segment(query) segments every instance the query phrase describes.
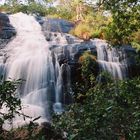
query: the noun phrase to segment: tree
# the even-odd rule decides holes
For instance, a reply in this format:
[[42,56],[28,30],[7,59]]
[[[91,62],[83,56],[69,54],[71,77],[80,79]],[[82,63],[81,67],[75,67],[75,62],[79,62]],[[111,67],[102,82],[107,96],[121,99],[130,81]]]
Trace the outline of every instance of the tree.
[[0,135],[2,132],[2,127],[5,121],[8,120],[10,121],[16,116],[14,115],[20,112],[17,110],[21,110],[21,103],[20,99],[19,99],[16,91],[20,82],[20,80],[16,81],[2,81],[1,79],[0,84]]
[[129,44],[131,42],[130,38],[133,32],[137,31],[140,27],[140,23],[139,25],[140,19],[139,17],[140,13],[140,5],[139,0],[107,0],[103,1],[104,8],[110,12],[111,12],[112,18],[113,19],[111,23],[109,24],[107,32],[107,40],[111,41],[113,45],[114,44],[118,44],[120,45],[125,44]]
[[60,0],[59,3],[59,4],[61,7],[62,10],[64,8],[66,12],[67,10],[70,15],[71,13],[73,18],[74,17],[73,19],[77,21],[85,19],[84,18],[83,16],[84,10],[85,5],[84,7],[84,1],[82,0]]

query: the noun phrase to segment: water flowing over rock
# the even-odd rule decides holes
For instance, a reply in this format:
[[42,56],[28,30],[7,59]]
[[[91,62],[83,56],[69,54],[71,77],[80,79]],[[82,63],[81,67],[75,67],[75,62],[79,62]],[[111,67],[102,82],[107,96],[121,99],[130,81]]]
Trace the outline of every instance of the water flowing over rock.
[[104,40],[97,39],[86,41],[81,40],[73,36],[68,34],[45,31],[44,30],[45,37],[46,35],[46,40],[51,44],[50,49],[56,53],[60,62],[60,63],[64,63],[67,60],[70,65],[76,65],[74,64],[78,63],[79,57],[86,51],[92,51],[90,52],[94,55],[97,55],[97,61],[99,65],[100,69],[100,71],[106,71],[110,73],[114,78],[121,79],[128,77],[128,60],[127,62],[128,57],[126,53],[129,48],[130,47],[121,47],[119,48],[115,47],[113,48]]
[[[22,112],[27,115],[34,118],[40,116],[42,117],[38,121],[40,122],[49,121],[50,117],[50,109],[53,104],[59,104],[59,112],[62,111],[60,95],[62,91],[61,90],[62,86],[61,77],[61,69],[58,63],[57,58],[53,55],[49,49],[49,45],[45,39],[40,26],[34,17],[21,13],[17,13],[9,16],[10,22],[15,28],[17,32],[16,36],[3,50],[5,53],[4,57],[0,57],[1,63],[0,71],[2,71],[2,68],[4,65],[5,77],[6,80],[10,79],[15,80],[21,79],[22,83],[19,91],[22,102],[23,109]],[[14,121],[14,125],[20,125],[25,123],[21,117],[17,117]],[[31,120],[26,119],[26,123]],[[6,62],[2,59],[6,58]]]
[[56,53],[58,57],[59,62],[63,64],[66,60],[67,61],[71,68],[71,72],[73,72],[74,74],[72,77],[76,76],[75,75],[75,69],[76,69],[78,62],[80,56],[86,51],[90,51],[93,55],[97,56],[97,60],[100,68],[100,71],[106,71],[110,73],[113,77],[119,79],[123,79],[127,77],[131,77],[132,74],[133,76],[133,71],[132,66],[135,67],[135,61],[134,56],[136,55],[136,51],[129,45],[112,47],[104,40],[97,39],[86,41],[84,41],[80,39],[69,34],[68,33],[74,26],[74,24],[62,19],[51,19],[39,18],[41,19],[37,21],[42,25],[42,29],[46,38],[50,45],[50,50]]
[[127,69],[127,65],[126,54],[124,50],[122,48],[120,49],[114,47],[114,48],[109,47],[109,43],[108,45],[105,41],[97,40],[95,43],[95,44],[97,48],[97,60],[99,64],[99,66],[101,70],[109,72],[114,78],[122,79],[126,78],[128,73]]
[[[57,113],[61,113],[63,110],[63,104],[68,104],[72,101],[71,97],[72,93],[71,86],[72,81],[79,73],[79,58],[85,51],[89,51],[97,57],[97,61],[99,65],[101,71],[107,71],[112,74],[113,78],[122,79],[128,77],[128,66],[130,66],[133,59],[130,59],[129,52],[136,52],[130,47],[110,48],[106,41],[98,39],[84,41],[67,33],[71,29],[73,25],[66,22],[66,20],[64,25],[60,21],[62,30],[61,32],[59,26],[53,29],[57,25],[58,21],[53,20],[49,21],[45,21],[45,18],[41,19],[40,20],[32,16],[27,15],[22,13],[18,13],[10,16],[9,15],[9,19],[4,16],[3,21],[12,30],[9,30],[11,37],[16,34],[16,36],[6,45],[0,44],[1,49],[0,52],[0,76],[4,76],[5,80],[11,79],[14,80],[22,79],[22,84],[18,90],[19,96],[22,100],[23,112],[28,115],[34,118],[40,116],[42,117],[37,122],[43,122],[50,121],[51,115],[52,110]],[[17,117],[14,121],[14,126],[23,125],[25,122],[22,117]],[[27,124],[31,119],[26,119]],[[3,33],[0,37],[4,38]],[[4,30],[5,33],[5,27]]]

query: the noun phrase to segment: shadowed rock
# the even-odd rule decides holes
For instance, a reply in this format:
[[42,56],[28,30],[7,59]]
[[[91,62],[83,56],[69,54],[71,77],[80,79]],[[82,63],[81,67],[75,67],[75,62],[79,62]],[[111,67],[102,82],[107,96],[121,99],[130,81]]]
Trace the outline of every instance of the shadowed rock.
[[16,35],[16,32],[13,26],[11,25],[7,14],[1,13],[0,14],[0,48],[2,48],[6,46],[9,41],[10,41],[12,37]]

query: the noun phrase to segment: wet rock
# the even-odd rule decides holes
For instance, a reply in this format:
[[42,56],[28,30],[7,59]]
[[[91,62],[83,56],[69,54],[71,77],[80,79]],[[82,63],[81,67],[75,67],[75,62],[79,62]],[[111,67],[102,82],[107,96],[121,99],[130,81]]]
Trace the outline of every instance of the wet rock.
[[8,16],[6,14],[2,13],[0,13],[0,19],[1,19],[3,23],[9,23],[10,22]]
[[[68,33],[74,26],[74,24],[73,23],[63,19],[53,18],[47,18],[49,19],[45,20],[42,26],[44,31],[48,30],[49,31],[53,32]],[[41,19],[40,22],[42,22]]]
[[0,48],[4,48],[7,44],[12,38],[12,37],[16,35],[16,32],[13,26],[11,25],[7,14],[1,13],[0,14]]

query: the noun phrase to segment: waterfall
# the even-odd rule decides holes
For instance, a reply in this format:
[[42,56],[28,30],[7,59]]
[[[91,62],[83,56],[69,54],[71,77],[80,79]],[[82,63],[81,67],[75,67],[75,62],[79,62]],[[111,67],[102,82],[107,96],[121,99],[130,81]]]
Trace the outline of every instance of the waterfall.
[[57,113],[61,113],[63,111],[62,108],[62,104],[59,102],[63,102],[63,104],[67,104],[71,103],[71,92],[72,94],[71,85],[71,72],[70,67],[65,61],[65,63],[61,65],[59,73],[60,72],[59,76],[60,75],[57,80],[56,89],[57,96],[56,97],[56,102],[53,107],[55,112]]
[[[23,108],[22,111],[24,114],[34,118],[41,116],[41,118],[37,121],[40,123],[45,121],[49,121],[50,115],[50,111],[49,111],[55,102],[58,104],[59,102],[59,111],[62,110],[61,100],[59,96],[61,91],[62,84],[60,68],[59,64],[55,55],[53,55],[49,49],[49,45],[44,36],[42,32],[41,27],[38,23],[33,16],[31,16],[21,13],[17,13],[9,16],[10,22],[15,29],[16,29],[17,33],[16,37],[8,44],[4,50],[6,53],[6,59],[7,57],[5,64],[3,61],[4,59],[0,55],[0,72],[3,71],[3,67],[5,67],[5,79],[8,80],[10,79],[15,80],[21,79],[22,81],[19,91],[19,95],[21,99]],[[17,126],[21,125],[25,123],[21,117],[16,117],[13,123]],[[31,119],[26,119],[27,124]]]
[[70,66],[66,63],[65,63],[61,65],[61,72],[63,79],[62,83],[63,81],[63,94],[65,94],[61,97],[65,98],[63,100],[64,104],[69,104],[71,101],[71,96],[72,92],[71,85],[71,70]]
[[3,75],[4,71],[4,54],[2,53],[0,53],[0,80],[1,78],[4,74]]
[[106,42],[102,40],[96,39],[94,42],[96,46],[97,50],[97,60],[99,64],[100,69],[108,72],[115,78],[119,79],[123,79],[127,77],[127,68],[126,55],[124,51],[122,49],[120,50],[117,48],[113,48],[109,47],[109,46]]
[[[78,56],[86,50],[89,49],[95,51],[97,50],[97,60],[99,64],[100,69],[111,73],[114,78],[118,79],[122,79],[127,77],[127,70],[126,55],[124,51],[116,48],[109,48],[108,44],[104,41],[99,39],[90,40],[89,42],[83,42],[79,39],[71,35],[58,33],[53,33],[49,34],[46,38],[42,32],[41,26],[38,23],[33,16],[28,15],[21,13],[17,13],[9,16],[10,22],[17,32],[16,37],[4,48],[0,50],[0,77],[4,75],[5,80],[17,80],[21,79],[22,83],[17,91],[22,102],[22,112],[26,115],[35,118],[41,116],[41,117],[38,121],[39,123],[47,121],[50,121],[52,109],[57,113],[61,113],[63,111],[62,104],[66,104],[71,102],[70,100],[72,91],[71,90],[71,83],[70,79],[71,75],[70,71],[71,71],[67,61],[71,61],[71,64],[77,64]],[[22,117],[17,116],[14,121],[14,125],[15,127],[29,122],[31,120],[27,118],[24,122]],[[61,66],[59,65],[58,58],[63,61]]]

